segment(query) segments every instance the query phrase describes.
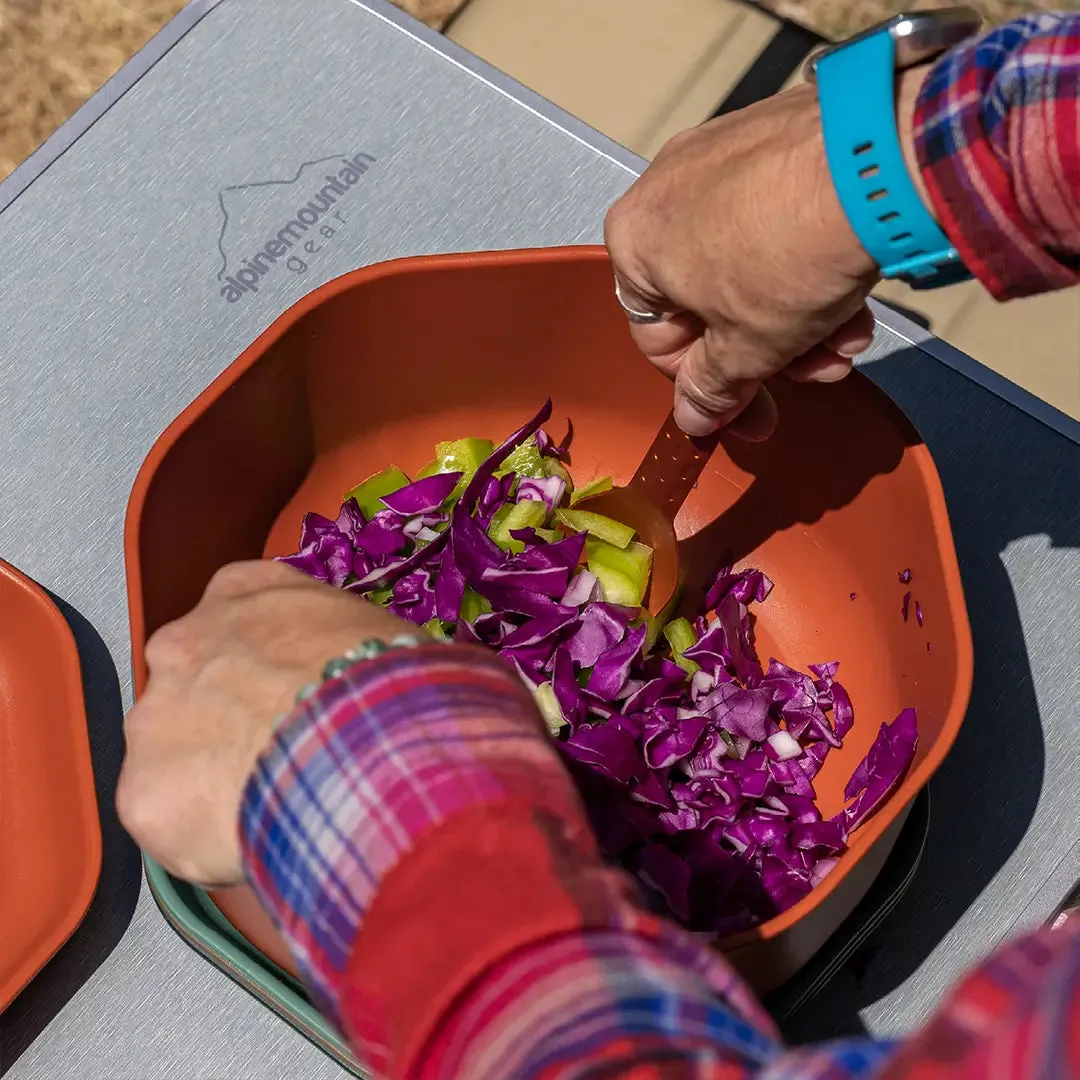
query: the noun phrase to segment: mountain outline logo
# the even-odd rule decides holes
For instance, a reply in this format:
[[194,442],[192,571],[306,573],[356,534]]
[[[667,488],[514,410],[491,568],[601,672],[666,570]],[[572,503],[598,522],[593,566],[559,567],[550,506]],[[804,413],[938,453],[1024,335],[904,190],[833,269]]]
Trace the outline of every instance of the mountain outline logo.
[[[309,257],[321,250],[324,242],[332,238],[348,220],[338,208],[338,202],[347,196],[378,159],[365,151],[353,154],[335,153],[302,162],[292,176],[229,185],[218,192],[218,205],[222,216],[217,244],[222,262],[216,276],[220,294],[230,304],[259,291],[264,277],[280,264],[295,273],[306,272]],[[239,258],[230,253],[229,234],[235,235],[238,211],[228,196],[242,192],[298,186],[310,170],[334,161],[338,167],[327,172],[305,202],[300,204],[285,218],[278,217],[279,226],[268,230],[266,239],[245,257]]]

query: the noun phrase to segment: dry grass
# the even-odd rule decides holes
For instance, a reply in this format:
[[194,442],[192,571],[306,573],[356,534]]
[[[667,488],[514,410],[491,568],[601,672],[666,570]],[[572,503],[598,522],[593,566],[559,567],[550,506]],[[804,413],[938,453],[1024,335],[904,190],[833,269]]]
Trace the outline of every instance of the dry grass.
[[[55,130],[91,94],[183,5],[184,0],[0,0],[0,178],[5,176]],[[767,0],[766,6],[803,22],[830,37],[839,37],[905,7],[897,0]],[[1080,0],[971,0],[991,21],[1002,21],[1024,11],[1060,9],[1080,10]],[[441,26],[464,0],[395,0],[400,6],[434,26]],[[946,6],[951,0],[916,0],[917,6]]]
[[[830,38],[839,39],[904,10],[951,7],[962,0],[910,0],[906,3],[901,0],[764,0],[763,4],[780,14],[796,20]],[[978,10],[990,24],[998,24],[1028,12],[1063,10],[1080,11],[1080,0],[963,0]]]
[[[185,0],[0,0],[0,180],[37,147],[184,5]],[[462,0],[398,0],[399,6],[434,26],[440,26],[460,5]]]

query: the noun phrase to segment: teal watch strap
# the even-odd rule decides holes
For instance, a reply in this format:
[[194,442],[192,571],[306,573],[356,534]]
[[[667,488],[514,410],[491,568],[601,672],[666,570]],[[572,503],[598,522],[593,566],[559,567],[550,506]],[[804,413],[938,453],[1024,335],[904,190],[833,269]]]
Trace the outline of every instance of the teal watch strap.
[[825,145],[830,172],[844,212],[865,250],[878,264],[884,278],[899,278],[914,286],[926,288],[970,278],[957,251],[925,207],[912,180],[903,155],[895,117],[895,44],[889,32],[883,30],[824,55],[817,61],[816,74]]

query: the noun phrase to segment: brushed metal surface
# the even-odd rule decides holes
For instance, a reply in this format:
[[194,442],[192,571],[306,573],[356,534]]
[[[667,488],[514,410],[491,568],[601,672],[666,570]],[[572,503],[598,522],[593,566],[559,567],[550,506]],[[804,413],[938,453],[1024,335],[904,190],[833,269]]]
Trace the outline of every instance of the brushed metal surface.
[[[102,887],[84,927],[1,1021],[0,1058],[10,1077],[84,1080],[336,1077],[342,1070],[190,950],[166,925],[141,882],[137,860],[111,815],[111,790],[122,753],[121,712],[131,693],[122,547],[123,515],[132,478],[156,436],[180,409],[281,311],[315,285],[358,265],[411,253],[599,241],[605,207],[632,181],[633,156],[418,27],[403,31],[387,8],[341,0],[223,0],[0,214],[0,369],[1,553],[59,596],[82,650],[106,847]],[[947,489],[975,632],[977,689],[964,736],[935,785],[935,822],[923,871],[859,972],[851,972],[821,1029],[845,1011],[877,1032],[905,1031],[925,1013],[953,976],[1028,912],[1057,903],[1045,886],[1077,838],[1075,715],[1080,626],[1076,597],[1080,566],[1080,462],[1077,445],[982,388],[898,335],[884,329],[863,366],[913,416],[939,462]],[[361,162],[366,168],[334,204],[344,220],[291,270],[278,258],[231,304],[220,292],[318,190],[308,179],[344,169],[337,156]],[[357,363],[373,362],[357,340]]]

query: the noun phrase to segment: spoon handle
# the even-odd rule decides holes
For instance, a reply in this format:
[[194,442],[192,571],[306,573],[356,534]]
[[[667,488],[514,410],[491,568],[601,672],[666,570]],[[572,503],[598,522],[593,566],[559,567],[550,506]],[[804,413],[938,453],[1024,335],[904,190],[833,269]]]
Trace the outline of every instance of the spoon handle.
[[646,498],[661,511],[672,522],[692,490],[720,441],[720,431],[704,437],[690,437],[680,430],[670,412],[627,487]]

